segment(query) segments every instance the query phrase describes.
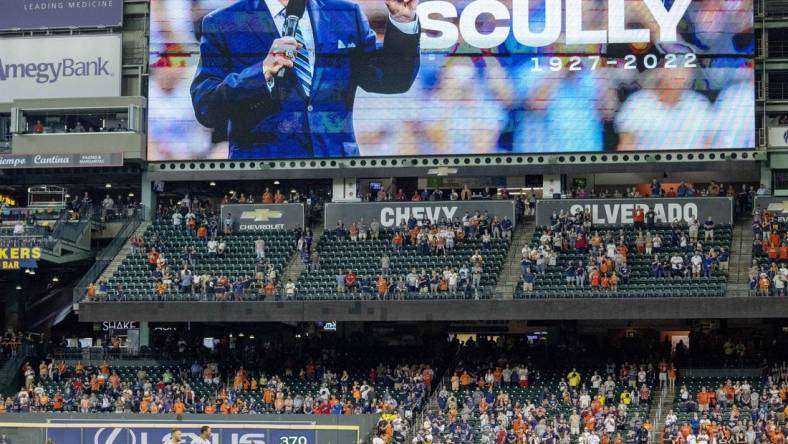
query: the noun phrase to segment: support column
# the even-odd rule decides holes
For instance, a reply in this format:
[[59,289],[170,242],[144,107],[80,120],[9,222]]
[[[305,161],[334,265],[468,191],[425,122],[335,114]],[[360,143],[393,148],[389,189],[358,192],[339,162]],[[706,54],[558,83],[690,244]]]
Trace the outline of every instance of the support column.
[[563,194],[562,185],[562,179],[560,174],[554,174],[550,175],[543,175],[543,199],[552,199],[555,194]]
[[[33,291],[34,284],[28,283],[27,287],[23,285],[23,291],[15,290],[15,289],[8,292],[5,299],[4,316],[6,330],[10,329],[17,330],[21,330],[20,319],[22,316],[22,297],[24,293]],[[20,278],[17,282],[21,285],[24,280]],[[10,285],[9,283],[9,288],[15,288]],[[15,272],[22,273],[21,270]]]
[[140,347],[150,347],[150,329],[148,321],[139,321],[139,333]]
[[140,202],[144,209],[144,220],[151,220],[157,205],[155,193],[153,191],[152,183],[147,172],[143,172],[141,176],[141,183]]
[[360,201],[358,194],[358,182],[357,178],[333,178],[332,197],[332,202],[356,202]]
[[759,161],[760,171],[760,176],[759,183],[762,185],[773,195],[774,191],[772,184],[772,174],[771,170],[769,166],[769,160]]

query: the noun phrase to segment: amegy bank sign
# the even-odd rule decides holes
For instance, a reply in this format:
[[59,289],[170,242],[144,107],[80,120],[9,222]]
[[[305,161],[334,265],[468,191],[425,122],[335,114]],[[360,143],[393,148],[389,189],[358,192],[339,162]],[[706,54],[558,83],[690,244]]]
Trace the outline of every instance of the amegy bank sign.
[[514,224],[514,201],[501,201],[451,201],[419,202],[381,202],[359,203],[328,203],[325,207],[325,227],[332,229],[341,219],[347,226],[362,219],[368,224],[373,220],[378,220],[382,228],[392,228],[398,226],[412,217],[418,220],[428,219],[433,223],[455,219],[461,220],[466,213],[471,215],[477,211],[488,213],[489,217],[496,217],[500,220],[507,216]]
[[541,226],[550,224],[551,214],[563,211],[573,214],[580,210],[590,212],[593,224],[633,224],[633,214],[636,208],[640,207],[646,211],[654,209],[656,223],[669,223],[677,221],[688,223],[696,219],[702,221],[710,217],[717,223],[732,224],[733,212],[733,203],[731,198],[725,197],[700,197],[696,198],[655,198],[633,199],[571,199],[541,200],[537,202],[536,213],[536,223]]
[[3,39],[0,45],[0,102],[10,102],[19,99],[94,97],[120,97],[122,70],[121,66],[122,50],[122,40],[119,34],[103,35],[20,38],[11,38]]

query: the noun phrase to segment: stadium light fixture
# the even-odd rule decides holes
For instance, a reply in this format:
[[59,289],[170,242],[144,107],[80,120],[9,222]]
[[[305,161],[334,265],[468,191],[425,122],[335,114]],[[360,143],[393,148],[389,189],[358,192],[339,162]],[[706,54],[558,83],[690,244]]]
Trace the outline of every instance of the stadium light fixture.
[[33,276],[36,274],[35,270],[31,269],[30,269],[29,273],[32,277]]
[[255,335],[254,334],[250,334],[249,339],[255,339]]
[[112,184],[111,183],[107,183],[106,185],[105,183],[105,188],[112,188]]
[[22,290],[22,289],[21,285],[17,285],[16,288],[16,290]]
[[52,281],[56,283],[60,281],[58,277],[56,276],[52,278]]
[[275,185],[280,185],[280,181],[278,180],[276,180],[272,183]]
[[238,335],[238,337],[242,337],[241,338],[245,337],[244,333],[242,332],[241,331]]
[[136,195],[132,192],[130,192],[129,194],[128,192],[128,197],[130,197],[130,198],[135,196]]
[[214,181],[211,181],[209,184],[209,186],[213,187],[217,185],[216,184]]

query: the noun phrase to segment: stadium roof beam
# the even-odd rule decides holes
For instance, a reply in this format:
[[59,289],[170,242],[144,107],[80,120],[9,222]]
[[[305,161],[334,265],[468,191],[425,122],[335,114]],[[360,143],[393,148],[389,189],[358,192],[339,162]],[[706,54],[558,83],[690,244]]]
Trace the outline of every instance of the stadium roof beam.
[[257,302],[123,302],[79,304],[79,318],[80,322],[102,322],[107,320],[169,322],[252,322],[271,321],[281,322],[336,321],[455,321],[478,320],[597,320],[620,319],[755,319],[784,318],[788,312],[788,298],[724,297],[678,297],[674,298],[630,298],[526,300],[382,301],[325,301]]
[[738,169],[745,163],[768,159],[765,150],[688,150],[659,152],[512,154],[505,155],[461,156],[377,157],[363,158],[317,159],[249,160],[215,160],[172,162],[151,162],[147,165],[150,180],[165,180],[182,181],[205,180],[205,173],[212,173],[211,179],[241,180],[246,179],[315,177],[315,173],[325,172],[326,177],[348,176],[353,177],[427,176],[436,172],[449,171],[459,176],[488,175],[493,167],[496,175],[513,175],[533,173],[561,174],[571,168],[571,172],[631,172],[634,164],[643,169],[651,168],[657,171],[689,171],[716,170],[735,164]]

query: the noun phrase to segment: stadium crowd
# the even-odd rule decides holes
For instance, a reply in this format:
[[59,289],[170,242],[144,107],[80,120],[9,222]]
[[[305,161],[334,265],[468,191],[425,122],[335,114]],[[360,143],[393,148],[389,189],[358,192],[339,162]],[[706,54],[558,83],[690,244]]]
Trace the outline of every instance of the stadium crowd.
[[523,247],[521,264],[522,291],[531,293],[539,275],[544,275],[547,269],[558,267],[560,255],[570,254],[583,259],[575,261],[563,261],[562,265],[566,286],[581,287],[589,286],[593,290],[616,292],[620,285],[628,284],[633,271],[630,262],[633,258],[643,258],[651,261],[650,269],[653,278],[709,278],[716,272],[727,273],[731,252],[724,246],[714,247],[716,222],[710,218],[703,221],[693,220],[688,224],[676,220],[669,224],[657,223],[655,208],[644,208],[636,205],[633,214],[633,223],[631,227],[617,226],[594,226],[590,209],[579,209],[572,214],[562,210],[551,215],[550,225],[538,229],[535,241]]
[[[467,295],[478,293],[481,288],[486,256],[493,251],[493,241],[511,240],[513,224],[508,217],[500,219],[480,210],[451,220],[430,221],[426,216],[420,220],[412,216],[392,230],[384,230],[384,235],[390,239],[390,247],[379,257],[380,267],[377,275],[361,275],[354,269],[340,270],[335,277],[337,293],[354,293],[363,298],[402,299],[408,294],[434,294],[444,292],[461,292]],[[392,269],[392,260],[399,260],[402,252],[415,251],[420,257],[450,257],[456,246],[469,245],[479,246],[457,267],[445,265],[433,269],[410,267],[407,273],[397,274]],[[368,224],[362,219],[351,223],[348,227],[340,220],[334,230],[334,240],[341,242],[348,239],[352,242],[377,241],[382,238],[380,223],[374,219]]]
[[696,380],[690,378],[682,382],[676,394],[672,409],[666,415],[662,441],[677,444],[700,443],[765,444],[784,444],[788,428],[788,365],[784,361],[766,369],[761,378],[719,378],[715,380],[706,379]]
[[752,263],[748,273],[749,281],[749,290],[751,295],[768,296],[785,296],[788,282],[788,224],[780,221],[764,207],[755,212],[752,224],[753,243],[751,252],[752,256]]

